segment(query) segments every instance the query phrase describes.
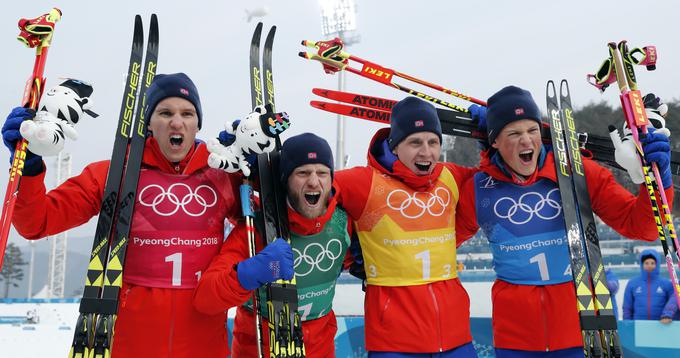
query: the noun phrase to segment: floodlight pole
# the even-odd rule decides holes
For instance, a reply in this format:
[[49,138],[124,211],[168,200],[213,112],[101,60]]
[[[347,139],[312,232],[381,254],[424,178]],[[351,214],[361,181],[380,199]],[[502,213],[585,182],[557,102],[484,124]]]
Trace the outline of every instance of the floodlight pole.
[[[322,30],[323,36],[327,38],[335,36],[339,37],[346,46],[359,42],[358,36],[348,36],[347,32],[356,32],[356,26],[352,18],[356,15],[354,0],[319,0],[322,7],[322,19],[323,25]],[[345,146],[345,124],[344,117],[338,114],[337,118],[336,141],[336,154],[335,165],[336,169],[343,169],[346,163]],[[344,91],[345,81],[344,71],[338,71],[338,91]],[[333,12],[324,11],[323,6],[326,5],[326,10],[331,7]]]

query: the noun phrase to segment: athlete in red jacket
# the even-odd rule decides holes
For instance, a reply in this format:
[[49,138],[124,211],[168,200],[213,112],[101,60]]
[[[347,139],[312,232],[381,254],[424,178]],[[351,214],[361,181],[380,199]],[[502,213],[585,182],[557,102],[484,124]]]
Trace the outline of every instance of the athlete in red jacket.
[[[333,175],[333,157],[328,142],[310,132],[287,139],[283,144],[281,155],[282,182],[286,183],[288,191],[288,215],[292,249],[289,265],[292,273],[294,252],[294,265],[306,356],[310,358],[320,358],[335,357],[334,340],[337,329],[336,319],[332,307],[336,281],[343,267],[343,261],[350,242],[347,214],[338,206],[332,185]],[[259,274],[243,275],[253,269],[253,261],[269,262],[273,259],[262,260],[258,257],[266,252],[271,259],[271,244],[252,259],[248,259],[248,244],[245,226],[240,222],[229,236],[219,255],[215,257],[199,282],[194,299],[194,305],[198,310],[207,314],[214,314],[236,305],[241,305],[252,296],[252,289],[274,280],[266,267],[255,269],[265,273],[263,278],[251,283],[251,279]],[[249,301],[247,306],[240,306],[236,315],[233,334],[232,357],[257,357],[255,318]],[[262,335],[265,343],[264,352],[268,351],[269,335],[265,320]],[[267,316],[266,307],[262,306],[263,317]],[[286,268],[287,261],[283,260],[282,271]],[[274,244],[286,242],[277,239]]]
[[[465,183],[457,214],[458,244],[471,237],[481,227],[490,243],[497,279],[492,289],[494,346],[498,357],[583,357],[583,345],[577,310],[576,296],[570,268],[569,253],[552,149],[543,145],[541,138],[541,114],[530,93],[510,85],[489,98],[486,119],[491,149],[483,154],[480,172]],[[608,225],[625,237],[653,242],[658,236],[646,188],[641,188],[638,197],[634,196],[617,183],[609,171],[591,160],[584,158],[583,162],[593,211]],[[648,160],[657,161],[664,156],[671,157],[667,137],[651,135],[645,147]],[[664,187],[669,198],[673,198],[669,162],[659,163],[665,175]]]
[[441,357],[475,357],[469,323],[469,298],[457,276],[455,232],[457,223],[455,219],[462,184],[475,171],[449,163],[438,162],[441,150],[441,129],[435,109],[431,104],[414,97],[408,97],[396,104],[393,110],[390,129],[379,130],[371,142],[368,153],[368,166],[353,168],[337,172],[336,180],[340,189],[340,203],[354,221],[361,247],[367,279],[365,302],[365,327],[366,347],[370,357],[405,357],[436,353]]
[[[145,117],[150,119],[148,130],[153,134],[146,141],[126,259],[112,354],[114,358],[131,357],[224,357],[229,354],[225,312],[200,313],[192,305],[193,290],[214,255],[219,252],[223,240],[225,219],[237,214],[238,208],[233,180],[239,177],[206,167],[208,153],[204,144],[194,139],[201,126],[201,105],[196,87],[185,74],[156,75],[146,95],[148,104]],[[17,199],[13,222],[18,232],[27,239],[37,239],[81,225],[99,213],[109,164],[108,160],[89,164],[80,174],[46,194],[44,164],[38,159],[22,179]],[[17,137],[12,128],[3,128],[3,138]]]

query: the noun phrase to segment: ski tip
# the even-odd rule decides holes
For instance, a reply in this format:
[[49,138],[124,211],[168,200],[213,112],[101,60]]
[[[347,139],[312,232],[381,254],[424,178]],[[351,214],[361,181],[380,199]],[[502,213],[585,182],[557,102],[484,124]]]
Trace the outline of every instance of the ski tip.
[[328,95],[330,90],[319,88],[313,88],[312,91],[313,94],[325,97],[329,96]]
[[556,93],[555,84],[553,80],[548,80],[546,86],[546,95],[548,98],[552,98],[556,97]]
[[133,39],[134,43],[138,44],[139,43],[143,43],[143,27],[142,18],[139,14],[135,16],[135,21]]
[[315,108],[320,109],[325,109],[325,103],[321,101],[316,101],[312,100],[314,101],[310,101],[310,105]]
[[261,34],[263,26],[263,22],[259,22],[254,30],[251,42],[251,46],[259,46],[260,42]]
[[151,19],[150,31],[149,36],[149,45],[154,44],[158,47],[159,33],[159,29],[158,20],[156,14],[152,14]]
[[570,96],[570,92],[568,82],[566,79],[563,79],[560,84],[560,93],[561,97],[568,97]]

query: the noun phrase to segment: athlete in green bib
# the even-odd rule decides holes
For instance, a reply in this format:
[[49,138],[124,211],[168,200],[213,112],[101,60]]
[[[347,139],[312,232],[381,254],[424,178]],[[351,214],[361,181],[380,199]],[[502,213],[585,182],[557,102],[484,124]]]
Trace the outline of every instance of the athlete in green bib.
[[[238,305],[233,332],[232,357],[255,357],[257,353],[255,318],[249,302],[253,289],[283,277],[294,268],[297,284],[299,314],[303,320],[302,327],[307,358],[322,357],[334,357],[334,338],[338,327],[332,305],[337,278],[342,270],[350,243],[350,225],[345,211],[336,204],[337,189],[333,180],[333,156],[329,144],[323,139],[309,132],[289,138],[283,143],[280,159],[281,179],[287,189],[289,227],[291,234],[291,246],[281,240],[277,240],[253,257],[248,259],[248,245],[245,225],[239,222],[228,237],[219,254],[202,275],[193,301],[198,310],[207,313],[219,312]],[[268,344],[267,324],[263,324],[263,337]],[[263,317],[267,317],[266,307],[262,308]]]

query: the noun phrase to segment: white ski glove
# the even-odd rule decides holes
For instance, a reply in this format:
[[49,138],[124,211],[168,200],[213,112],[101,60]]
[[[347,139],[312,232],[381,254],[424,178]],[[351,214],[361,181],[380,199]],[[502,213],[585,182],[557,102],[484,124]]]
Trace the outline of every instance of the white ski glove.
[[[633,139],[632,134],[626,123],[624,123],[622,128],[623,138],[621,138],[617,129],[613,126],[609,125],[610,137],[614,146],[615,161],[628,172],[632,182],[636,184],[642,184],[644,180],[643,172]],[[651,93],[644,96],[645,107],[650,107],[645,109],[649,122],[648,128],[656,128],[656,133],[660,133],[670,137],[670,130],[666,128],[664,116],[667,112],[668,106],[661,102],[660,98]]]

